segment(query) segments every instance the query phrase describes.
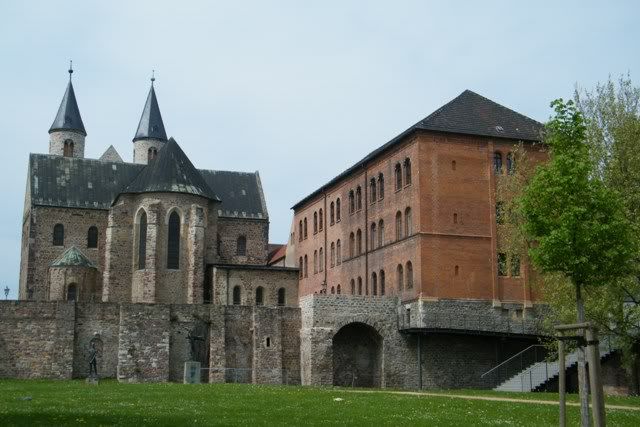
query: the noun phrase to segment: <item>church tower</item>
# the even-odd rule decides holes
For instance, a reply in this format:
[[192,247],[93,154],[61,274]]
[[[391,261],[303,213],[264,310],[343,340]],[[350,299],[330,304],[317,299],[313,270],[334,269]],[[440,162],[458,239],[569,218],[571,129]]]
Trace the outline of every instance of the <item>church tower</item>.
[[73,70],[70,64],[69,73],[69,81],[64,95],[56,116],[49,130],[50,139],[49,144],[49,154],[61,156],[83,158],[84,154],[86,132],[83,123],[77,103],[72,82],[72,76]]
[[134,153],[133,157],[134,163],[145,164],[156,157],[158,152],[167,143],[167,137],[157,100],[154,88],[155,77],[152,76],[150,89],[135,136],[133,140],[134,146]]

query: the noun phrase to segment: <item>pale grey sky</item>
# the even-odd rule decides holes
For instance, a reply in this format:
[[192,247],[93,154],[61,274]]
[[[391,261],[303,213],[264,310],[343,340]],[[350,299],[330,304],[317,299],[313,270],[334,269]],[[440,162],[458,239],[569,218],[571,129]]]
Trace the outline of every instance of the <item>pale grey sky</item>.
[[132,160],[132,140],[148,89],[151,69],[156,69],[156,89],[167,132],[176,139],[198,168],[260,171],[271,220],[270,241],[286,242],[294,203],[368,153],[468,88],[538,120],[547,120],[551,99],[570,96],[576,83],[589,88],[609,77],[629,72],[639,82],[640,3],[629,1],[549,1],[527,2],[499,1],[332,1],[312,2],[290,1],[182,1],[21,1],[0,3],[0,90],[0,123],[3,134],[4,163],[0,171],[4,208],[0,212],[0,287],[10,286],[14,298],[18,286],[21,228],[28,153],[48,151],[48,131],[66,86],[68,59],[75,60],[74,86],[87,133],[86,156],[97,157],[112,143],[127,161]]

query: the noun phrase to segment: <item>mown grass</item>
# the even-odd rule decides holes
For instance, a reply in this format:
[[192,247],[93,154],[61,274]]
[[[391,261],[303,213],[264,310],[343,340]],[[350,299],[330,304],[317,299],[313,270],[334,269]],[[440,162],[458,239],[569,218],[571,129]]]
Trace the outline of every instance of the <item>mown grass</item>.
[[[507,393],[498,391],[488,390],[459,389],[443,392],[447,394],[482,396],[503,397],[531,400],[539,400],[558,401],[558,393],[536,392],[537,393],[519,392],[509,392]],[[640,407],[640,397],[624,396],[613,396],[605,395],[605,404]],[[574,393],[570,394],[567,394],[567,402],[579,402],[579,395]]]
[[[114,381],[103,381],[97,386],[88,385],[81,381],[28,381],[0,380],[0,425],[137,425],[278,425],[289,426],[312,425],[382,425],[386,426],[425,425],[449,426],[472,425],[553,425],[558,423],[558,408],[552,405],[468,400],[446,397],[397,395],[385,392],[357,393],[343,389],[225,384],[184,385],[180,384],[121,384]],[[619,426],[640,426],[640,411],[608,410],[608,424]],[[578,408],[568,407],[571,426],[578,422]],[[511,394],[499,394],[506,397]]]

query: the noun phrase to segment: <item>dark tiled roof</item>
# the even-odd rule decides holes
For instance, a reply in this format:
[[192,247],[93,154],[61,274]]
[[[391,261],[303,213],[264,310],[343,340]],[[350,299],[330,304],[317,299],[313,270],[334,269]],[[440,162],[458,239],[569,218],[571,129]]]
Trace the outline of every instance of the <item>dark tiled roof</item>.
[[84,126],[77,103],[73,87],[71,80],[70,79],[55,118],[49,130],[49,133],[59,130],[65,130],[77,132],[87,136]]
[[136,141],[142,139],[154,139],[167,140],[167,136],[157,100],[153,84],[152,84],[144,107],[136,134],[133,141]]
[[473,135],[535,142],[540,141],[543,124],[514,111],[469,90],[465,90],[460,95],[369,154],[358,162],[294,205],[291,209],[296,209],[358,169],[401,142],[407,135],[420,130]]
[[260,178],[258,173],[205,170],[200,170],[201,175],[211,188],[215,189],[217,195],[222,200],[222,204],[219,208],[219,216],[230,217],[251,218],[255,218],[259,219],[268,217],[266,205],[263,194]]
[[471,91],[466,89],[462,94],[440,108],[418,123],[414,127],[418,129],[466,134],[529,141],[539,141],[541,137],[542,124]]
[[149,162],[138,175],[125,189],[122,193],[138,193],[161,192],[182,193],[195,195],[218,201],[220,200],[204,179],[202,175],[194,166],[173,138],[158,151],[157,157]]
[[51,263],[51,267],[66,267],[70,266],[75,267],[82,267],[97,268],[76,246],[72,246],[64,252],[59,258],[55,260]]
[[[29,161],[29,191],[31,205],[62,207],[99,209],[108,210],[115,199],[140,173],[145,166],[140,164],[112,162],[89,159],[74,158],[41,154],[31,154]],[[215,188],[221,202],[218,206],[220,216],[227,217],[268,218],[266,206],[265,206],[258,173],[198,170],[201,175],[210,188]]]
[[139,164],[105,162],[92,159],[75,158],[40,154],[31,154],[29,164],[30,195],[32,204],[37,205],[78,208],[108,209],[115,198],[140,172],[144,166]]

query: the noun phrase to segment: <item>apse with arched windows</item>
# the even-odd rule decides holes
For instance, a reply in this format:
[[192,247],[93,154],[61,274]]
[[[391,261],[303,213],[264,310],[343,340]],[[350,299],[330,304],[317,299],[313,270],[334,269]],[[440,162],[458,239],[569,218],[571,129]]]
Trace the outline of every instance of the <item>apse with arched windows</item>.
[[[216,227],[207,227],[211,223],[205,213],[208,202],[200,197],[181,195],[178,199],[181,203],[176,203],[176,196],[155,194],[154,200],[144,196],[120,196],[125,203],[113,207],[110,216],[118,218],[122,214],[120,210],[129,209],[126,202],[133,203],[138,201],[137,208],[133,210],[131,227],[133,230],[123,227],[114,229],[119,231],[111,234],[112,238],[107,244],[107,261],[104,268],[110,270],[105,276],[105,291],[109,297],[128,298],[134,302],[177,303],[201,303],[206,299],[212,301],[211,277],[205,270],[205,259],[214,260],[222,244]],[[110,278],[116,279],[127,272],[126,264],[128,260],[131,267],[130,290],[116,286],[118,282]],[[208,279],[209,283],[205,283],[205,275]]]

